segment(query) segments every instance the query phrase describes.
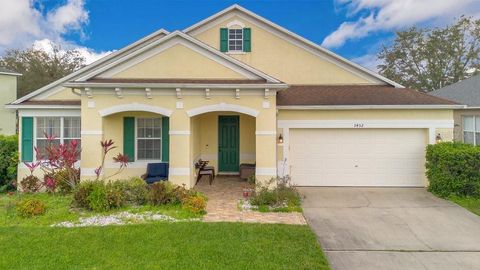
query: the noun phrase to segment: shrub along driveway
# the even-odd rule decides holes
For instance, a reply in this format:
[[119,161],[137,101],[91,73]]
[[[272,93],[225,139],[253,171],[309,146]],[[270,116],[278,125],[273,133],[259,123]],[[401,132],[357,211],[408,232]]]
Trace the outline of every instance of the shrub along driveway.
[[306,196],[303,206],[307,221],[315,232],[325,251],[333,269],[480,269],[480,217],[450,202],[437,198],[422,188],[300,188],[301,193]]

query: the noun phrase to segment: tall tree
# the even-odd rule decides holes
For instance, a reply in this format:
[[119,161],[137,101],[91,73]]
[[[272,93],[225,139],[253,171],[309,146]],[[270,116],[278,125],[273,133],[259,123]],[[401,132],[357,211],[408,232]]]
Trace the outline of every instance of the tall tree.
[[408,87],[427,92],[438,89],[466,78],[479,71],[480,65],[480,20],[475,20],[470,17],[462,16],[453,23],[442,28],[420,29],[413,27],[405,31],[398,31],[393,43],[389,46],[384,45],[378,56],[381,63],[378,67],[381,74]]
[[62,50],[59,46],[53,45],[51,53],[42,50],[31,48],[20,50],[15,49],[7,50],[4,56],[0,58],[0,65],[22,74],[18,79],[18,87],[17,94],[19,98],[35,90],[52,82],[69,74],[85,65],[85,58],[76,50]]

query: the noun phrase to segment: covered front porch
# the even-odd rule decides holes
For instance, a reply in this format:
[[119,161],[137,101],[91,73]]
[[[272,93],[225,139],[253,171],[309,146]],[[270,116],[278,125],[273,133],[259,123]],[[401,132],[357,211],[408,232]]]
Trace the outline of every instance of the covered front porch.
[[171,182],[191,188],[195,186],[198,173],[195,163],[200,159],[209,161],[209,166],[213,166],[217,175],[238,175],[241,164],[254,164],[256,178],[260,181],[267,180],[277,175],[276,162],[276,112],[273,108],[272,100],[260,95],[254,95],[243,98],[225,96],[229,91],[218,91],[220,96],[211,96],[207,98],[184,91],[181,97],[177,95],[154,96],[146,100],[138,96],[131,96],[127,98],[113,98],[106,94],[95,96],[82,96],[82,130],[82,179],[95,178],[94,171],[101,162],[101,148],[98,141],[111,139],[115,141],[117,148],[108,155],[104,173],[111,174],[118,169],[118,165],[110,160],[119,153],[125,153],[131,161],[123,172],[115,176],[116,180],[140,176],[147,172],[148,163],[168,163],[167,179]]
[[191,154],[191,158],[194,163],[200,160],[208,161],[208,166],[213,167],[216,173],[222,175],[239,175],[240,168],[240,164],[252,164],[253,167],[256,162],[256,152],[255,117],[245,114],[229,111],[220,111],[201,114],[191,117],[191,143],[192,147]]

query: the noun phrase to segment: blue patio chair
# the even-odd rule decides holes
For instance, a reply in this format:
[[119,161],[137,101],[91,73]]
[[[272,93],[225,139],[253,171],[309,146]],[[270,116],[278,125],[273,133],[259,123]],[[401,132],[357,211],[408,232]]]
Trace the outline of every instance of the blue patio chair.
[[150,184],[161,181],[168,181],[169,165],[168,163],[150,163],[148,164],[147,165],[147,170],[146,174],[142,175],[142,179],[143,179],[148,183],[146,184]]

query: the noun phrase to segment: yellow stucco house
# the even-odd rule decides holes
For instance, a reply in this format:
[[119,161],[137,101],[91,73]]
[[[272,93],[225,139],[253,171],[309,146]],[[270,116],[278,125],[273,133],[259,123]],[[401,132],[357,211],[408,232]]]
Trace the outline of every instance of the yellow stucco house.
[[[221,173],[238,173],[240,163],[255,163],[256,176],[260,181],[288,173],[295,184],[303,186],[424,186],[424,148],[440,137],[444,140],[452,139],[454,103],[411,90],[345,59],[235,4],[181,31],[168,32],[160,30],[63,78],[11,103],[8,107],[18,109],[20,120],[20,156],[23,162],[35,159],[32,149],[44,145],[43,132],[56,135],[61,143],[75,138],[81,141],[81,179],[93,178],[101,159],[100,140],[113,138],[119,151],[127,154],[132,162],[119,178],[144,174],[148,163],[169,162],[169,181],[194,187],[196,172],[193,164],[200,158],[207,160]],[[19,164],[19,179],[28,173],[24,164]],[[107,163],[106,170],[116,170],[117,164]]]
[[[0,104],[4,105],[9,103],[17,99],[17,78],[22,75],[16,72],[0,66]],[[5,135],[12,135],[16,134],[17,121],[16,120],[16,111],[4,107],[3,105],[0,109],[0,134]]]

